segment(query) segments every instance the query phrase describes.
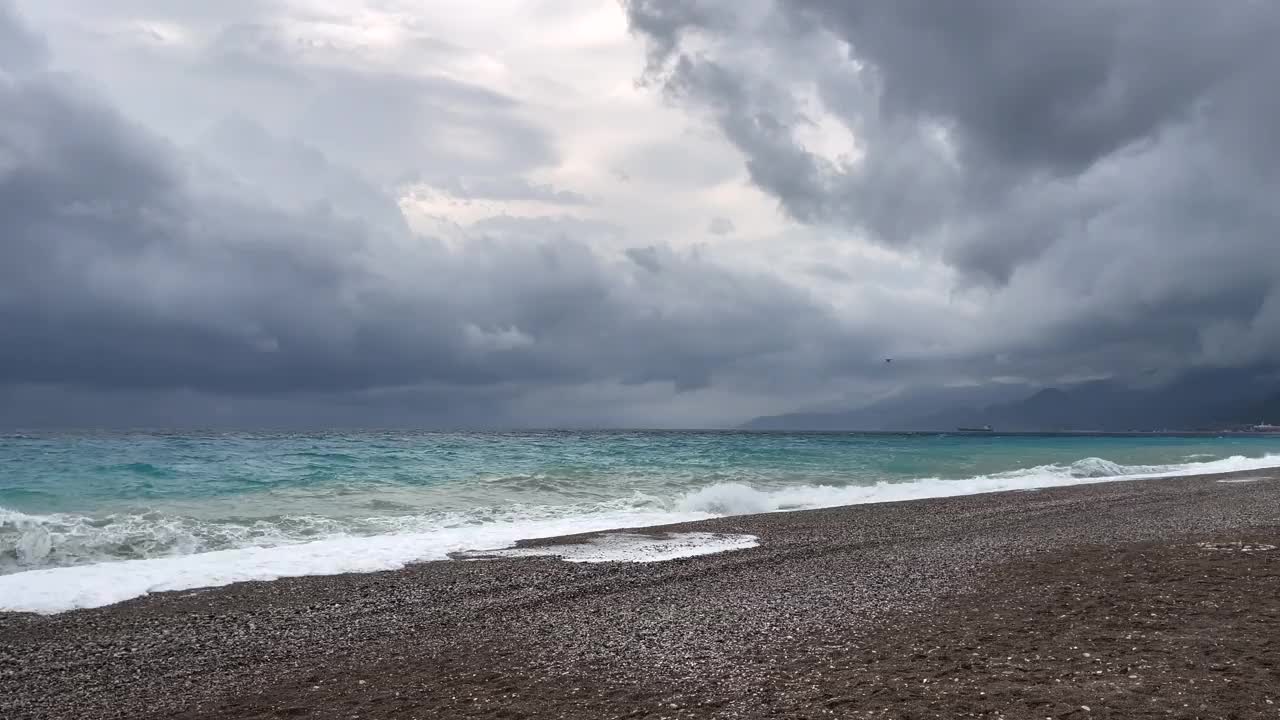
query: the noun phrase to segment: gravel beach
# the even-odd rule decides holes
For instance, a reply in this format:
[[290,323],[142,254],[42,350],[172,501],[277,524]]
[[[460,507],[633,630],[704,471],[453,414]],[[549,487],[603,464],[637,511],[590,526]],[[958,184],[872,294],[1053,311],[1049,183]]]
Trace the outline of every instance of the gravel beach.
[[1280,475],[1254,472],[1227,476],[1160,479],[730,518],[660,528],[664,532],[746,533],[759,537],[759,547],[658,563],[570,563],[550,558],[430,562],[391,572],[291,579],[154,595],[108,607],[53,615],[0,614],[0,718],[668,718],[975,717],[1036,718],[1280,718],[1280,549]]

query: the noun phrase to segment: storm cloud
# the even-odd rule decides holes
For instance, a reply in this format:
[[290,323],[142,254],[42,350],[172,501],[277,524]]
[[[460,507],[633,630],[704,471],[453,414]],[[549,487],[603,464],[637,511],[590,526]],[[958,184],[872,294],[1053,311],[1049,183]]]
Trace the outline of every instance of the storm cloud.
[[741,152],[752,180],[796,220],[816,227],[851,231],[891,249],[938,258],[956,272],[956,289],[982,305],[984,316],[1005,324],[999,344],[1041,378],[1068,366],[1103,375],[1154,367],[1275,363],[1280,357],[1280,246],[1276,194],[1280,139],[1264,130],[1280,121],[1280,106],[1266,79],[1280,60],[1280,8],[1268,3],[983,1],[962,3],[803,0],[731,4],[683,0],[628,0],[632,29],[649,44],[647,79],[679,104],[710,117]]
[[[910,384],[1017,382],[1033,386],[1081,378],[1170,376],[1194,367],[1273,367],[1280,359],[1280,212],[1276,205],[1280,100],[1268,89],[1280,12],[1268,4],[979,2],[604,0],[583,17],[616,19],[623,44],[610,56],[571,36],[565,60],[520,76],[518,59],[453,38],[421,4],[341,2],[322,12],[303,2],[0,3],[0,424],[112,423],[112,413],[129,410],[125,424],[622,425],[732,424],[766,412],[865,403]],[[578,58],[627,61],[616,84],[583,70]],[[568,22],[559,16],[541,22],[536,2],[526,11],[530,38]]]
[[[434,422],[452,405],[446,398],[479,400],[497,423],[507,421],[501,410],[528,394],[558,387],[662,384],[676,394],[707,388],[714,375],[792,355],[812,337],[843,335],[839,322],[804,290],[765,276],[750,275],[658,243],[615,254],[534,222],[531,238],[470,233],[460,243],[413,233],[382,188],[302,139],[283,139],[242,116],[218,121],[197,148],[180,148],[131,121],[86,83],[50,69],[39,40],[21,26],[11,8],[1,5],[0,31],[26,52],[4,59],[0,98],[0,230],[6,256],[0,272],[0,377],[7,386],[80,388],[91,393],[179,391],[208,396],[291,396],[290,402],[305,408],[309,396],[347,397],[347,405],[387,406],[410,402]],[[47,404],[65,396],[29,390],[8,397]],[[500,192],[542,188],[514,181]],[[556,201],[579,202],[577,195],[556,196]]]

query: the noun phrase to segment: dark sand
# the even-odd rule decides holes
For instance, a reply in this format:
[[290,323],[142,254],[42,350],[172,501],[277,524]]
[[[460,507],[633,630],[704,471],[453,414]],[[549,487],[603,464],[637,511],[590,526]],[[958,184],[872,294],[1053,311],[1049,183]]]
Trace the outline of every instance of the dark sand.
[[1280,550],[1241,551],[1235,542],[1280,544],[1280,476],[1233,484],[1209,477],[1143,481],[724,519],[675,528],[758,534],[759,548],[654,564],[573,564],[547,559],[425,563],[395,572],[283,580],[150,596],[114,606],[47,617],[0,613],[0,718],[582,718],[1057,717],[1084,718],[1280,718]]

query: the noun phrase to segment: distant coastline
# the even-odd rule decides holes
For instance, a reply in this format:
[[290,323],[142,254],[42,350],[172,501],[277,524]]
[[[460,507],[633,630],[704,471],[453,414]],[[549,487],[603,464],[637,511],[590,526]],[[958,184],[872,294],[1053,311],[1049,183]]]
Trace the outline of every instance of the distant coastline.
[[995,437],[1182,437],[1188,438],[1230,436],[1235,435],[1251,437],[1280,437],[1280,431],[1224,430],[1182,430],[1116,431],[1065,430],[1059,431],[975,431],[951,429],[945,430],[899,430],[783,429],[744,428],[725,432],[737,432],[769,434],[844,434],[894,436],[947,436],[984,438]]

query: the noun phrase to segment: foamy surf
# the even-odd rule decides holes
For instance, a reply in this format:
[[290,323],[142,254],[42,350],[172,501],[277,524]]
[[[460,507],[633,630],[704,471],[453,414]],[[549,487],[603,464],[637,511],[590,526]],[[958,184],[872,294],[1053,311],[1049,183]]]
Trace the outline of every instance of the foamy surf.
[[[718,483],[665,499],[648,496],[606,501],[595,507],[540,509],[537,517],[506,516],[501,522],[486,521],[484,514],[450,527],[422,528],[432,518],[386,518],[388,533],[359,537],[350,535],[336,519],[328,537],[308,540],[288,533],[237,536],[233,541],[261,544],[183,555],[181,544],[165,546],[168,556],[31,570],[0,576],[0,610],[52,613],[108,605],[155,592],[192,589],[284,577],[398,569],[409,563],[445,559],[450,553],[481,548],[507,548],[524,539],[658,525],[724,516],[1065,486],[1154,477],[1262,470],[1280,466],[1280,455],[1253,458],[1238,456],[1205,462],[1170,465],[1121,465],[1099,458],[1087,458],[1068,465],[1048,465],[963,479],[932,478],[858,485],[801,485],[759,488],[746,483]],[[94,522],[74,522],[66,516],[39,516],[0,512],[0,530],[17,536],[15,556],[29,559],[50,556],[69,540],[55,529],[69,523],[78,530],[74,541],[94,550]],[[574,513],[552,518],[556,512]],[[632,510],[618,508],[630,502]]]
[[574,534],[706,518],[709,514],[635,514],[605,514],[552,521],[503,524],[361,538],[350,537],[271,547],[248,547],[182,556],[99,563],[89,565],[35,570],[0,576],[0,610],[50,614],[76,609],[101,607],[156,592],[223,586],[238,582],[274,580],[283,577],[370,572],[399,569],[410,563],[446,559],[450,553],[484,547],[507,547],[522,539]]
[[1101,458],[1086,458],[1069,465],[1049,465],[959,480],[927,478],[904,482],[883,482],[867,485],[807,485],[764,491],[739,483],[718,484],[687,494],[678,506],[683,510],[706,512],[721,516],[823,508],[869,503],[902,501],[1108,482],[1149,478],[1213,474],[1269,469],[1280,466],[1280,455],[1267,455],[1259,458],[1238,456],[1209,462],[1168,465],[1145,465],[1123,466]]
[[578,543],[553,544],[492,550],[468,551],[451,555],[455,559],[471,561],[498,559],[512,559],[536,557],[554,557],[568,562],[583,563],[628,562],[650,563],[748,549],[758,546],[758,538],[745,534],[725,534],[698,532],[670,533],[656,536],[624,532],[605,533]]

